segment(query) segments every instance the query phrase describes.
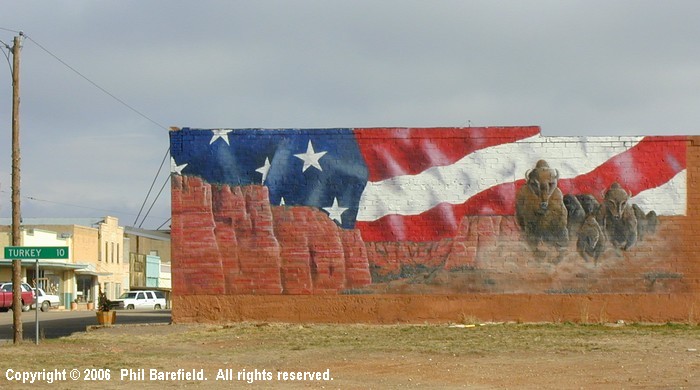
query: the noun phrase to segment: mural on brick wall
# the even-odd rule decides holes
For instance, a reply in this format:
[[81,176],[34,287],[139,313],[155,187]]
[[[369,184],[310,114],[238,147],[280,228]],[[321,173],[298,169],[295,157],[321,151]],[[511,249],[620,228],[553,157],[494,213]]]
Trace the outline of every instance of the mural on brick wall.
[[537,127],[491,127],[479,128],[269,129],[178,129],[171,132],[173,287],[179,294],[310,294],[551,293],[682,292],[690,290],[675,252],[682,244],[673,222],[686,215],[686,137],[542,137]]

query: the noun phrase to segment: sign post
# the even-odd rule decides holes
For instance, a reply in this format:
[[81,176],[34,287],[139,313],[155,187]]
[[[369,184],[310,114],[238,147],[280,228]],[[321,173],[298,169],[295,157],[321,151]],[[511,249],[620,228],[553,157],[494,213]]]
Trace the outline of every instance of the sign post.
[[[38,281],[39,277],[39,259],[68,259],[69,247],[32,247],[11,246],[5,247],[4,254],[4,258],[9,259],[35,259],[36,275],[35,279]],[[39,345],[39,312],[40,306],[38,302],[38,298],[37,289],[39,288],[38,283],[35,283],[35,289],[34,293],[35,297],[35,343]]]
[[35,275],[35,288],[34,292],[35,298],[35,344],[39,346],[39,313],[38,294],[38,290],[39,268],[39,260],[38,257],[35,261],[35,268],[36,266]]

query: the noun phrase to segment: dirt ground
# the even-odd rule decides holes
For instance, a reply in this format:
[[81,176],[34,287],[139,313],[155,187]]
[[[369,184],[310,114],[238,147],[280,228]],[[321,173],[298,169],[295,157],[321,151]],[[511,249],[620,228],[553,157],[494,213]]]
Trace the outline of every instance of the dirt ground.
[[[0,381],[0,388],[38,388],[65,389],[112,388],[304,388],[350,389],[385,388],[549,388],[553,389],[604,388],[700,388],[700,327],[687,325],[640,325],[618,324],[590,325],[558,324],[482,324],[467,319],[461,324],[419,325],[351,325],[242,323],[227,325],[182,325],[118,326],[94,329],[56,340],[43,340],[38,347],[28,341],[18,346],[0,345],[3,360]],[[56,370],[52,384],[48,376]],[[36,383],[30,384],[32,372]],[[301,372],[301,379],[291,378]]]

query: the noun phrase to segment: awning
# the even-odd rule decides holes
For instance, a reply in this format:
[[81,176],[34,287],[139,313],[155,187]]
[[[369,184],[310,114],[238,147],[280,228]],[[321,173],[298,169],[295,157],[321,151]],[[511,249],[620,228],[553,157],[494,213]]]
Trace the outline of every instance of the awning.
[[114,274],[110,272],[98,272],[93,264],[82,264],[80,265],[84,268],[80,269],[78,269],[74,272],[78,275],[100,276],[110,276]]
[[[88,266],[85,264],[80,264],[70,263],[51,261],[43,261],[39,260],[39,264],[40,268],[44,269],[48,268],[53,269],[70,270],[74,270],[78,272],[82,269],[86,268]],[[22,259],[21,262],[21,266],[30,268],[36,266],[36,260],[28,259]],[[5,266],[12,267],[12,260],[0,259],[0,268]]]

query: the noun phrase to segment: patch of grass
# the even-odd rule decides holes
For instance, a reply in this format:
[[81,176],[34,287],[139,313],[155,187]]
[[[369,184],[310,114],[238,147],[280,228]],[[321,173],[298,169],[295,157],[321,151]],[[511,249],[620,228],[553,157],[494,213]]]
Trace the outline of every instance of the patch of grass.
[[[288,367],[302,357],[317,356],[322,361],[340,361],[349,356],[423,356],[437,358],[503,356],[521,356],[563,353],[608,353],[619,351],[644,353],[653,348],[662,348],[683,338],[682,346],[700,346],[700,327],[673,323],[658,325],[634,324],[630,325],[580,324],[481,324],[478,319],[465,313],[459,321],[474,327],[450,327],[445,324],[426,325],[300,324],[272,323],[240,323],[224,325],[168,325],[147,327],[125,326],[98,329],[85,333],[78,333],[65,338],[44,340],[38,348],[28,341],[18,347],[11,344],[0,346],[4,367],[20,367],[24,370],[39,370],[60,367],[90,368],[94,367],[109,368],[115,371],[121,368],[206,368],[212,372],[219,367]],[[145,384],[145,388],[156,388],[157,383]]]

